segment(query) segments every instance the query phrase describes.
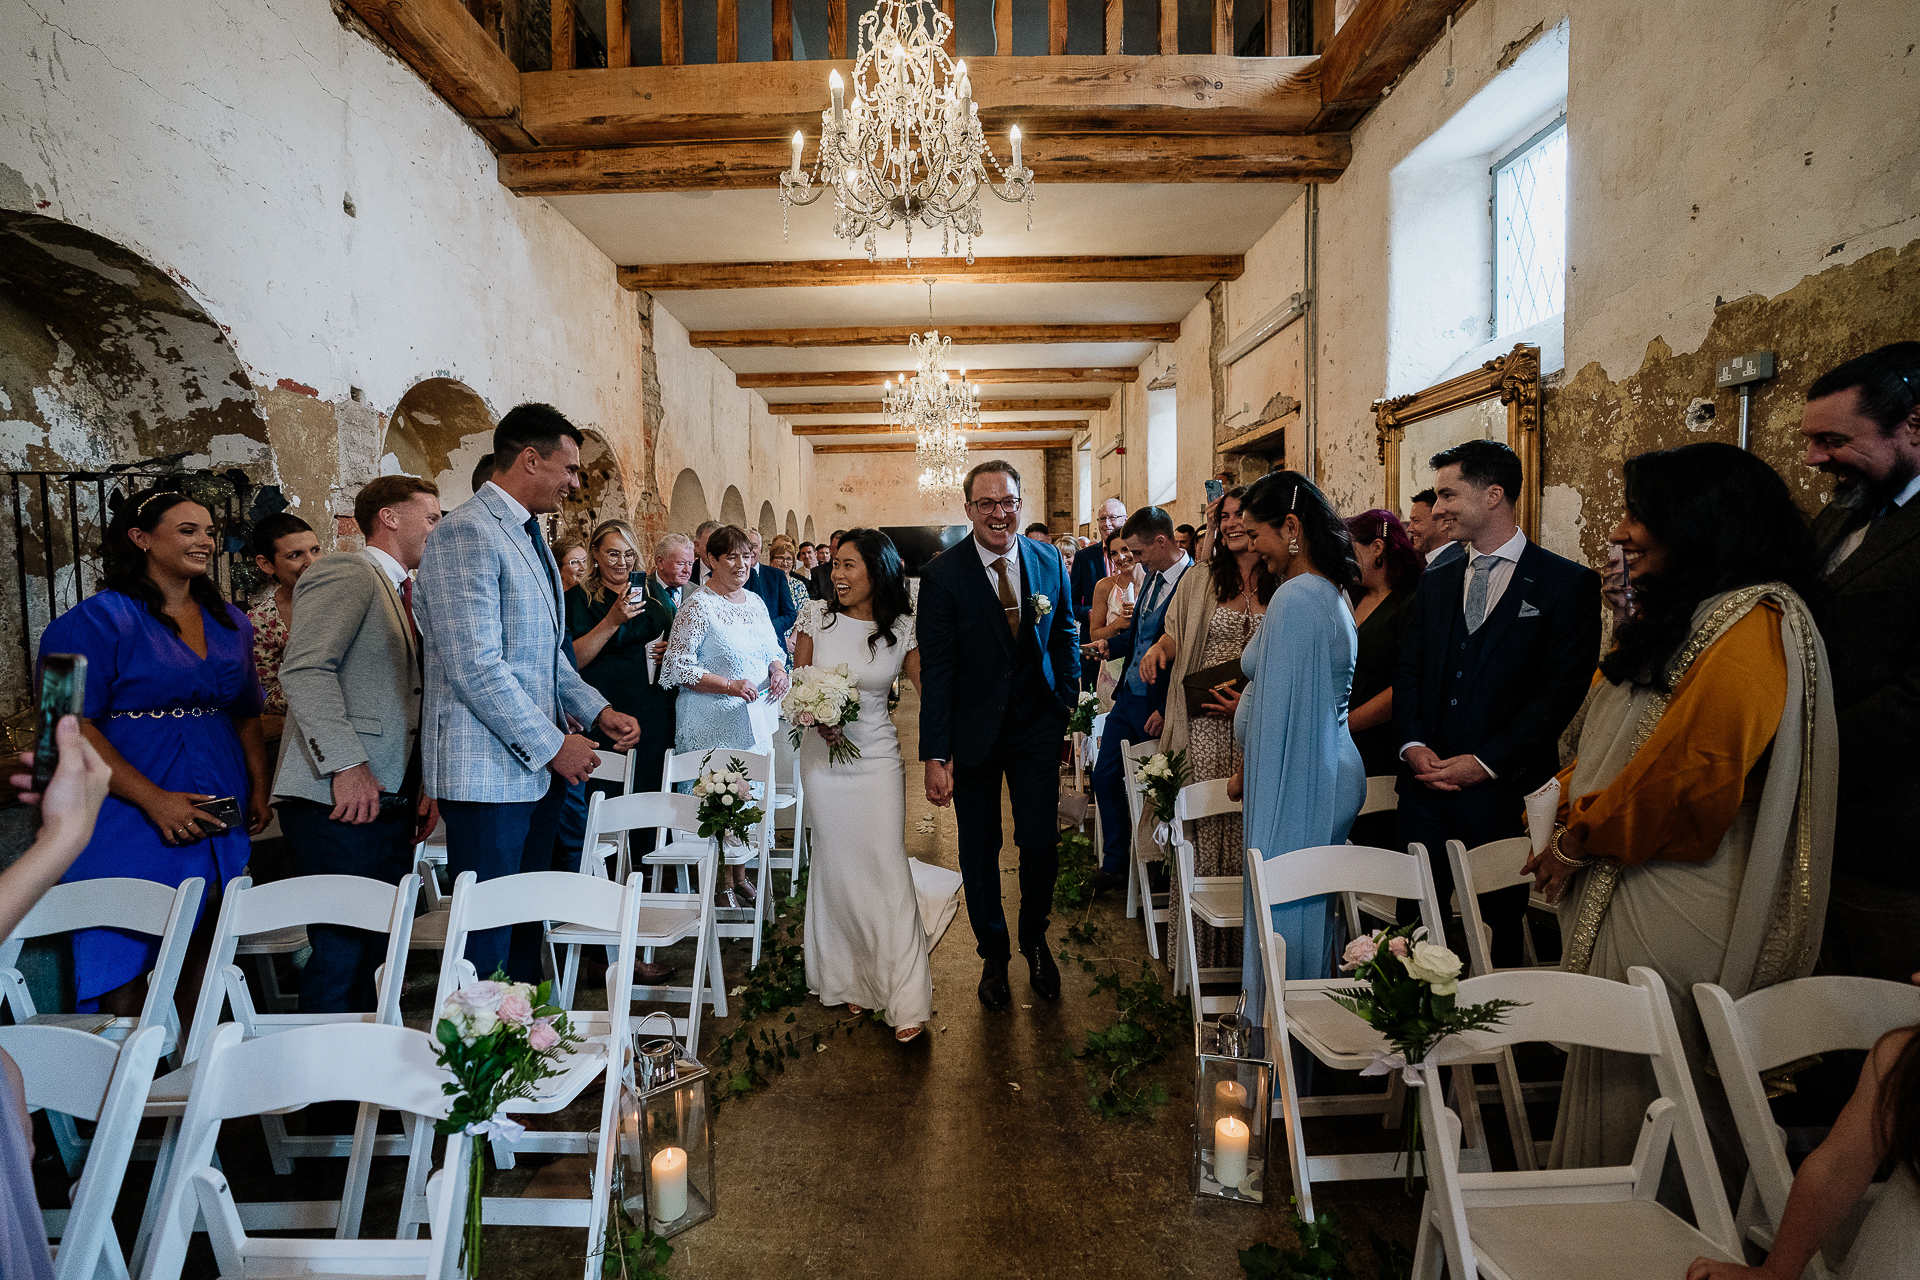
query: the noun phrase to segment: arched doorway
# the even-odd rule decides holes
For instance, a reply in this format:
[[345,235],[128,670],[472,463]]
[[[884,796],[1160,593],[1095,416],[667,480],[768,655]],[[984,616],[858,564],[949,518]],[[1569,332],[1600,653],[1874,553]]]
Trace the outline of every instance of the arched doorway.
[[[584,442],[581,449],[582,489],[564,505],[559,518],[564,530],[584,538],[602,521],[613,519],[630,520],[620,465],[608,442],[596,431],[583,429]],[[561,537],[562,530],[556,530],[556,538]]]
[[780,532],[776,514],[771,503],[763,501],[762,505],[758,514],[757,527],[764,541],[769,541]]
[[786,515],[784,529],[785,535],[797,544],[800,540],[800,527],[795,513],[790,509]]
[[217,320],[162,268],[120,244],[57,219],[0,209],[0,419],[0,456],[8,473],[0,495],[0,564],[8,566],[0,591],[0,715],[13,713],[32,684],[26,676],[46,623],[98,589],[100,569],[93,552],[118,502],[163,474],[214,510],[228,543],[215,571],[228,595],[244,601],[258,578],[243,551],[253,519],[284,508],[267,427],[249,376]]
[[805,520],[803,528],[803,540],[809,542],[817,542],[813,518],[809,515]]
[[669,531],[692,536],[699,525],[713,517],[702,485],[696,473],[690,468],[682,471],[675,480],[669,505],[668,522]]
[[743,529],[747,526],[747,515],[743,498],[736,486],[728,486],[723,494],[718,518],[722,523],[737,526]]
[[482,398],[466,384],[449,377],[433,377],[417,383],[404,394],[391,415],[380,462],[380,473],[413,475],[432,480],[439,486],[442,508],[451,510],[473,495],[472,472],[481,458],[491,452],[496,419]]

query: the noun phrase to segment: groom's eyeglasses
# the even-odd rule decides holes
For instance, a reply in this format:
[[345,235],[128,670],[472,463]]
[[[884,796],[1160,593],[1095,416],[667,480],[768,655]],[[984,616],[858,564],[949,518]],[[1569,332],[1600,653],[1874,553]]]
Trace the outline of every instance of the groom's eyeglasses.
[[1003,514],[1013,514],[1021,508],[1022,502],[1019,497],[1002,500],[982,499],[969,504],[975,511],[984,516],[994,514],[996,510]]

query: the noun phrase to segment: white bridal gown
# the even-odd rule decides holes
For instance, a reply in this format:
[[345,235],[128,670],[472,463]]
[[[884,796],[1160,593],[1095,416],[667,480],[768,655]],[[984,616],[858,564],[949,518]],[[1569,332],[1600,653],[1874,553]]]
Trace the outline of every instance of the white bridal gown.
[[894,622],[895,642],[868,649],[876,624],[826,613],[822,602],[810,602],[796,625],[813,640],[813,665],[825,668],[845,665],[860,687],[860,716],[844,730],[862,755],[830,766],[828,745],[815,730],[806,731],[800,749],[808,816],[814,832],[805,926],[805,964],[809,989],[827,1006],[850,1004],[885,1011],[886,1022],[898,1028],[916,1025],[932,1017],[928,944],[912,867],[905,850],[903,772],[896,731],[888,713],[888,693],[916,639],[910,614]]

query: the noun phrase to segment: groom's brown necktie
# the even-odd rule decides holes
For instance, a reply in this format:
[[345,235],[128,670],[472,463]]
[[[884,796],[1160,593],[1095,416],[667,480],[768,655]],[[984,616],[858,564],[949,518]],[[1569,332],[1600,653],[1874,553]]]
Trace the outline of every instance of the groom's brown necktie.
[[997,575],[999,600],[1005,614],[1009,631],[1017,636],[1020,622],[1020,605],[1013,591],[1008,574],[1008,559],[1004,557],[994,559],[993,566]]

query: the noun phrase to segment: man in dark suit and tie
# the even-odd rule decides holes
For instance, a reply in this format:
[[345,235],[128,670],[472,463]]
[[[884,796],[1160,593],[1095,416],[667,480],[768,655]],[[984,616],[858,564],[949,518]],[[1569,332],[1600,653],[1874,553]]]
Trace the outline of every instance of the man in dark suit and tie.
[[1001,897],[1002,779],[1011,804],[1019,863],[1018,947],[1028,963],[1031,986],[1043,999],[1058,1000],[1061,980],[1045,940],[1058,863],[1059,746],[1078,691],[1079,655],[1062,558],[1051,547],[1017,535],[1021,502],[1018,472],[996,458],[972,468],[962,486],[973,534],[932,560],[921,573],[916,627],[923,671],[919,746],[930,804],[956,809],[960,862],[969,917],[984,965],[977,995],[991,1011],[1011,1003],[1007,974],[1012,949]]
[[[1400,749],[1398,840],[1426,846],[1441,903],[1449,901],[1454,887],[1445,842],[1458,838],[1469,848],[1525,833],[1524,797],[1558,771],[1557,740],[1584,700],[1597,663],[1600,625],[1600,575],[1531,543],[1515,524],[1515,501],[1524,479],[1521,461],[1504,443],[1474,439],[1434,455],[1436,515],[1463,553],[1440,558],[1422,575],[1394,684],[1393,707]],[[1520,925],[1529,892],[1520,885],[1481,896],[1482,914],[1494,930],[1493,963],[1503,968],[1522,964]]]
[[816,566],[810,576],[809,589],[811,598],[817,600],[833,600],[837,598],[832,587],[831,576],[833,559],[845,534],[846,530],[833,530],[829,540],[818,549]]
[[1811,384],[1802,426],[1808,464],[1837,478],[1835,496],[1815,522],[1814,534],[1825,558],[1826,599],[1820,610],[1821,631],[1830,657],[1840,741],[1838,818],[1821,971],[1903,981],[1920,969],[1920,844],[1915,835],[1915,816],[1920,813],[1920,767],[1912,748],[1920,732],[1920,540],[1920,341],[1895,343],[1840,365]]
[[1102,502],[1095,513],[1093,541],[1075,555],[1071,576],[1071,590],[1074,614],[1080,635],[1085,636],[1089,633],[1089,619],[1093,589],[1098,582],[1110,574],[1105,548],[1106,539],[1116,530],[1121,528],[1127,517],[1126,506],[1116,497],[1110,497]]
[[799,612],[787,574],[782,570],[762,562],[763,539],[759,529],[747,529],[748,538],[756,563],[748,575],[746,586],[761,598],[766,605],[776,640],[783,652],[787,651],[789,634],[797,620]]

